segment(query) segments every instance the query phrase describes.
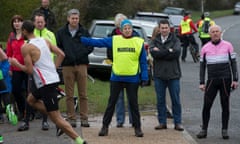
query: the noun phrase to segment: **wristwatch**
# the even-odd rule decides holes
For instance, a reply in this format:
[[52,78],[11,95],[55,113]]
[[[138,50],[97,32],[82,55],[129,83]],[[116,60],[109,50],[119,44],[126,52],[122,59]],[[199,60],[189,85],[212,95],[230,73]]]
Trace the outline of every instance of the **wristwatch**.
[[168,52],[173,52],[173,49],[171,48],[167,49],[170,51]]

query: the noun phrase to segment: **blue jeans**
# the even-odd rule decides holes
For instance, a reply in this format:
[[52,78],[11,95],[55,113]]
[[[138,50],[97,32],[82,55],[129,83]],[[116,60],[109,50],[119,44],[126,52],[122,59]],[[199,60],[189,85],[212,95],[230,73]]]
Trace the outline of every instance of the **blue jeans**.
[[180,95],[179,97],[180,91],[180,83],[179,79],[165,80],[161,80],[160,78],[156,78],[155,76],[154,80],[155,84],[155,89],[157,97],[157,104],[158,116],[158,120],[160,124],[167,124],[167,117],[166,113],[167,109],[166,104],[166,88],[168,88],[170,94],[172,105],[172,110],[173,114],[174,124],[181,124],[181,110]]
[[[122,90],[119,95],[118,102],[117,100],[116,107],[116,116],[117,124],[124,124],[125,122],[125,111],[124,96],[124,90]],[[129,105],[129,102],[128,104],[128,109],[129,119],[129,123],[132,124],[132,117]]]

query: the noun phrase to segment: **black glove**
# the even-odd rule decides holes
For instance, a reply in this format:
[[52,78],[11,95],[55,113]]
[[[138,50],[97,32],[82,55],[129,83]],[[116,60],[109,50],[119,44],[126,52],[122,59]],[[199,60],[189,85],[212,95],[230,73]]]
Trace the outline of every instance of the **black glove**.
[[140,85],[142,87],[148,86],[149,84],[149,82],[145,80],[141,80]]

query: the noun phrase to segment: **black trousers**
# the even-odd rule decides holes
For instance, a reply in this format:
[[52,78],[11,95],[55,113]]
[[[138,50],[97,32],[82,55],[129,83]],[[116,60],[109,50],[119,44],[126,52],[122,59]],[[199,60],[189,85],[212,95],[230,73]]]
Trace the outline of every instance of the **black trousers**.
[[104,114],[103,121],[103,125],[107,127],[108,127],[111,122],[112,118],[113,115],[115,110],[115,106],[119,96],[120,91],[126,88],[127,96],[130,108],[130,110],[132,115],[132,119],[133,123],[132,123],[135,128],[139,128],[141,127],[140,116],[138,105],[138,90],[139,84],[137,83],[119,82],[110,81],[110,96],[109,98],[107,107]]
[[24,91],[22,90],[27,91],[27,88],[28,76],[25,72],[21,71],[13,71],[12,80],[12,92],[14,96],[14,98],[17,104],[18,110],[20,114],[21,115],[23,116],[25,111],[26,99],[26,92],[22,92]]
[[10,105],[10,93],[6,92],[7,93],[1,93],[0,96],[0,114],[7,112],[6,111],[6,107],[9,103]]
[[199,47],[193,35],[191,34],[187,35],[185,35],[181,36],[182,48],[182,58],[181,56],[182,60],[186,60],[185,59],[187,55],[187,49],[190,43],[192,44],[198,54],[199,50]]
[[209,121],[210,119],[210,114],[211,108],[216,96],[218,91],[220,92],[220,99],[222,110],[222,129],[228,129],[229,113],[229,103],[230,95],[231,83],[231,79],[215,79],[213,80],[208,80],[207,83],[204,96],[204,104],[202,114],[203,125],[202,129],[207,130]]

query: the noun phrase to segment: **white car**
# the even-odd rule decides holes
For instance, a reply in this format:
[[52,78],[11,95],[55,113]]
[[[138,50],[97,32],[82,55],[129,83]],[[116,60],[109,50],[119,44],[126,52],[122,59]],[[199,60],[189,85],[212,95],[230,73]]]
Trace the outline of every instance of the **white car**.
[[234,14],[239,14],[240,12],[240,2],[237,2],[234,7],[233,15]]
[[136,22],[141,23],[141,24],[143,27],[146,33],[149,40],[150,40],[152,36],[153,30],[157,25],[158,27],[158,23],[156,22],[147,21],[141,20],[131,20],[132,22]]
[[[108,60],[107,55],[107,48],[102,48],[94,47],[94,49],[92,53],[88,55],[89,59],[89,70],[98,71],[105,71],[110,73],[111,71],[111,61]],[[94,38],[102,38],[110,36],[112,32],[115,27],[114,22],[113,20],[94,20],[89,30],[90,35]],[[140,37],[144,39],[146,47],[147,47],[148,43],[148,40],[147,35],[144,28],[143,27],[139,22],[132,22],[133,26],[133,29],[138,33]]]

